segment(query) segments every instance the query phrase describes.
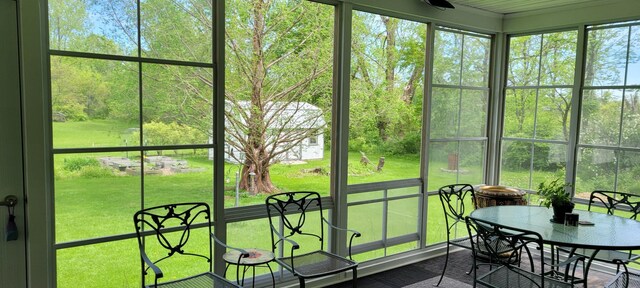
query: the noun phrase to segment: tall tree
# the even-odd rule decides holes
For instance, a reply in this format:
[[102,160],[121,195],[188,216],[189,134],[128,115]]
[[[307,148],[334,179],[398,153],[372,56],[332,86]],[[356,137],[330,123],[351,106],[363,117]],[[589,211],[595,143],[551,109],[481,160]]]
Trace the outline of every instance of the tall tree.
[[62,50],[68,50],[73,43],[80,43],[77,40],[86,34],[86,25],[87,11],[85,3],[83,0],[56,0],[52,1],[49,1],[49,40],[51,49]]
[[[225,109],[227,144],[245,155],[240,186],[244,189],[266,193],[277,191],[277,187],[271,182],[270,167],[290,150],[309,137],[322,133],[325,127],[322,112],[303,102],[317,103],[317,96],[331,91],[330,70],[332,66],[332,9],[323,5],[304,1],[289,0],[277,1],[253,0],[249,1],[233,1],[229,8],[229,24],[226,29],[227,73],[226,105]],[[255,175],[251,184],[249,174]]]
[[[227,17],[225,32],[226,54],[225,65],[227,82],[219,85],[225,85],[225,116],[226,144],[236,151],[242,151],[244,156],[241,185],[242,190],[252,187],[254,192],[272,193],[278,189],[271,183],[269,168],[291,149],[309,137],[323,133],[331,102],[331,86],[333,10],[330,6],[299,0],[233,0],[226,3]],[[173,60],[212,63],[212,24],[213,10],[211,0],[159,0],[141,2],[141,56],[146,57]],[[142,64],[143,118],[144,123],[160,122],[187,125],[213,136],[213,69],[160,64]],[[112,26],[125,30],[119,37],[129,48],[136,40],[134,30],[128,29],[130,20],[136,18],[125,8],[124,15],[110,14]],[[125,7],[126,4],[113,0],[101,6],[104,11],[113,11],[113,7]],[[255,173],[254,183],[249,183],[249,173]],[[314,104],[323,109],[325,113],[302,101]]]
[[422,86],[426,37],[426,25],[390,17],[360,12],[356,12],[353,19],[352,62],[350,137],[353,143],[360,147],[350,147],[356,149],[365,149],[375,145],[386,144],[392,141],[403,141],[405,135],[419,134],[420,127],[421,101],[413,101],[417,98],[421,99],[422,91],[418,88]]

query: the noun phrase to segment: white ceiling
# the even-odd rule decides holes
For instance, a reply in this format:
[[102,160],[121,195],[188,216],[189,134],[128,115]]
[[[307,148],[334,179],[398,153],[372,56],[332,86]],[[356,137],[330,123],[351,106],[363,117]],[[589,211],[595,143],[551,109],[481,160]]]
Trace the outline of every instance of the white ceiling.
[[526,12],[544,9],[553,8],[570,5],[580,5],[592,3],[603,3],[611,0],[447,0],[455,6],[458,4],[497,13],[504,14]]

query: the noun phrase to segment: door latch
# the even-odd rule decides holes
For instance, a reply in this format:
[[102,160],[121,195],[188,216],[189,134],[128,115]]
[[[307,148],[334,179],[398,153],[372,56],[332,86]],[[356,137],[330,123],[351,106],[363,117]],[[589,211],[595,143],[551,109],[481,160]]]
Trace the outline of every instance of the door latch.
[[18,198],[14,195],[9,195],[5,197],[4,201],[0,201],[0,206],[14,207],[17,203],[18,202]]
[[18,201],[17,197],[13,195],[7,195],[4,200],[0,202],[0,206],[7,206],[8,208],[9,216],[5,231],[5,241],[13,241],[18,239],[18,231],[17,226],[15,222],[15,217],[14,213],[15,207]]

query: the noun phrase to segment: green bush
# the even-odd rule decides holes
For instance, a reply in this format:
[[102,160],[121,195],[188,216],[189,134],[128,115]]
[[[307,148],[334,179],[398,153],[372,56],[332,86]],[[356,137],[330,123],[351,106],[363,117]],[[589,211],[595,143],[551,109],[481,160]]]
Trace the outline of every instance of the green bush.
[[[192,127],[176,123],[149,122],[144,124],[143,129],[143,137],[146,145],[176,145],[183,144],[206,143],[208,142],[208,136],[203,132]],[[130,137],[132,145],[138,145],[139,131],[134,131]],[[158,151],[160,155],[162,151]]]
[[79,171],[84,168],[87,167],[100,167],[100,164],[98,160],[94,158],[86,157],[79,158],[81,157],[77,158],[66,158],[64,161],[63,165],[63,169],[70,172]]
[[[504,161],[505,168],[516,170],[517,169],[523,169],[527,170],[530,169],[531,153],[531,142],[524,142],[516,141],[508,146],[505,152],[505,159],[509,161]],[[549,162],[551,149],[547,143],[534,143],[533,163],[536,170],[549,171],[554,171],[560,168],[564,167],[564,163]]]
[[640,184],[636,184],[632,186],[631,187],[630,189],[629,187],[629,193],[637,195],[640,195]]
[[85,107],[83,105],[76,103],[70,103],[63,105],[54,105],[53,110],[57,112],[62,114],[67,121],[84,121],[88,120],[88,116],[84,111]]
[[418,132],[409,134],[386,142],[384,145],[384,153],[390,155],[419,155],[420,151],[421,141],[421,134],[418,130]]
[[[606,187],[610,186],[612,182],[609,176],[611,172],[616,170],[616,163],[613,161],[599,163],[598,158],[597,152],[592,149],[586,149],[582,151],[581,160],[577,172],[577,176],[587,181],[592,182],[594,187],[597,189],[604,189],[601,187]],[[611,190],[612,188],[606,188]]]
[[349,151],[368,151],[375,150],[375,147],[377,147],[376,143],[373,143],[369,141],[364,137],[354,137],[356,138],[349,139],[349,141],[348,145]]
[[113,175],[113,170],[110,168],[98,166],[85,166],[80,169],[78,173],[80,177],[93,178],[99,178],[108,177]]

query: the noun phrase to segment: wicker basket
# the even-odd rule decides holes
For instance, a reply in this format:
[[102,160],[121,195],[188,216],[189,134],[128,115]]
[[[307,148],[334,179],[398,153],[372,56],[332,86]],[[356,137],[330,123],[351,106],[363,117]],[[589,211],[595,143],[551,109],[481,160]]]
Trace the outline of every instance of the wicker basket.
[[525,191],[513,188],[502,186],[479,186],[475,194],[476,202],[476,208],[480,208],[492,206],[509,205],[527,205],[527,200],[523,197],[527,194]]

